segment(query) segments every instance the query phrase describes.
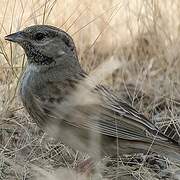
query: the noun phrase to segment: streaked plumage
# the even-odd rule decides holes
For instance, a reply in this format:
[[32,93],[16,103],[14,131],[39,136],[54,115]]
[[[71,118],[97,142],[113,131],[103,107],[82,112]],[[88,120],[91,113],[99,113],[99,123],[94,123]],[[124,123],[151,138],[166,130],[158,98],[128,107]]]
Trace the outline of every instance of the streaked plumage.
[[[144,116],[113,94],[114,93],[102,85],[98,85],[92,89],[86,84],[81,83],[86,79],[87,75],[81,67],[78,61],[75,45],[71,37],[63,31],[55,27],[42,25],[30,26],[24,30],[6,37],[7,40],[13,41],[19,43],[23,48],[27,56],[28,64],[21,80],[20,91],[20,95],[23,103],[26,109],[34,121],[42,128],[54,137],[58,138],[63,142],[76,149],[89,153],[92,157],[97,158],[98,156],[135,153],[141,152],[146,153],[150,150],[166,155],[171,158],[175,159],[180,157],[180,146],[176,142],[160,132],[158,128]],[[78,91],[79,84],[88,92],[86,93]],[[86,100],[91,99],[90,102]]]

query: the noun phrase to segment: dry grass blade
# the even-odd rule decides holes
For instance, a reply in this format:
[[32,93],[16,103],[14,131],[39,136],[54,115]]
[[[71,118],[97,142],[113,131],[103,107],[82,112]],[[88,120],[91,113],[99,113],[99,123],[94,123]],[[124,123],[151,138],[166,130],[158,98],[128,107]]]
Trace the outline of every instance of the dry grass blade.
[[86,8],[81,12],[80,12],[76,19],[71,23],[67,29],[67,31],[71,29],[70,28],[77,22],[75,21],[79,21],[78,20],[87,10],[87,8]]
[[45,23],[46,16],[45,18],[47,9],[47,4],[48,0],[45,0],[44,8],[43,13],[42,19],[43,17],[42,22],[42,24],[46,24]]
[[121,8],[120,6],[116,11],[114,14],[114,10],[112,13],[108,21],[107,22],[105,27],[104,28],[98,35],[95,39],[91,46],[89,47],[92,48],[93,47],[98,39],[107,28],[115,15],[116,15]]
[[78,33],[83,29],[88,26],[88,25],[92,23],[103,16],[103,15],[112,10],[115,10],[119,4],[122,4],[120,3],[117,4],[112,6],[99,15],[97,16],[86,24],[82,26],[82,27],[72,34],[73,35],[77,34]]

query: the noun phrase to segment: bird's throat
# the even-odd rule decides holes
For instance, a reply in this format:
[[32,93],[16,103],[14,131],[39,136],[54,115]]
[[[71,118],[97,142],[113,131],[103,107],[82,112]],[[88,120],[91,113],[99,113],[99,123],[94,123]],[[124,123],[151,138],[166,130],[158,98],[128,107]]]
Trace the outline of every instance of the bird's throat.
[[55,61],[52,57],[49,57],[43,54],[39,51],[36,49],[32,47],[31,46],[31,50],[27,50],[26,53],[28,60],[30,64],[41,65],[49,65],[56,62]]

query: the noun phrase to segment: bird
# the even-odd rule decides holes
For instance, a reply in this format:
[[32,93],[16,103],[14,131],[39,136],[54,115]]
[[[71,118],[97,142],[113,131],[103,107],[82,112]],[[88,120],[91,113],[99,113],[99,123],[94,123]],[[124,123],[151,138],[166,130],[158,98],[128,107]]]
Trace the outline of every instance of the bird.
[[73,39],[68,33],[57,27],[49,25],[32,25],[24,29],[6,36],[5,40],[17,43],[22,47],[27,57],[27,64],[20,81],[19,92],[23,105],[34,122],[42,129],[50,135],[76,150],[88,153],[93,159],[97,160],[107,156],[114,156],[126,154],[155,152],[166,156],[174,161],[179,160],[180,154],[180,145],[170,137],[160,131],[158,127],[146,117],[120,98],[109,88],[100,83],[93,86],[89,85],[89,75],[85,72],[80,64],[75,44]]

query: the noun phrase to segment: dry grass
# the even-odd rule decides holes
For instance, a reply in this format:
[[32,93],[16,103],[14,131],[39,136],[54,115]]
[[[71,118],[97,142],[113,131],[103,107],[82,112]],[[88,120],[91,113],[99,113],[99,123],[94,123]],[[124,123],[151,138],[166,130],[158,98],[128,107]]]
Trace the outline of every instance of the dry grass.
[[[180,1],[176,0],[172,1],[166,0],[107,0],[105,1],[99,0],[25,0],[0,0],[0,70],[0,179],[74,179],[87,179],[87,177],[77,175],[66,168],[73,168],[82,159],[88,156],[75,151],[52,139],[45,134],[32,122],[24,111],[16,93],[19,77],[25,64],[25,57],[22,50],[18,46],[10,44],[4,41],[4,35],[14,32],[29,25],[36,24],[49,24],[57,26],[65,30],[72,35],[76,44],[80,61],[86,71],[89,72],[106,60],[112,57],[121,61],[124,67],[115,71],[106,79],[106,83],[112,86],[117,90],[116,93],[126,99],[130,104],[150,118],[161,128],[167,131],[167,127],[172,126],[179,133],[180,71]],[[91,179],[102,179],[102,174],[108,178],[113,179],[128,179],[127,175],[132,175],[131,179],[158,179],[159,177],[172,175],[169,179],[176,178],[180,178],[175,172],[180,170],[173,164],[164,172],[155,171],[141,162],[135,162],[133,166],[116,159],[117,166],[106,167],[103,173],[97,172]],[[105,160],[99,164],[101,170]],[[113,164],[114,160],[108,160]]]

